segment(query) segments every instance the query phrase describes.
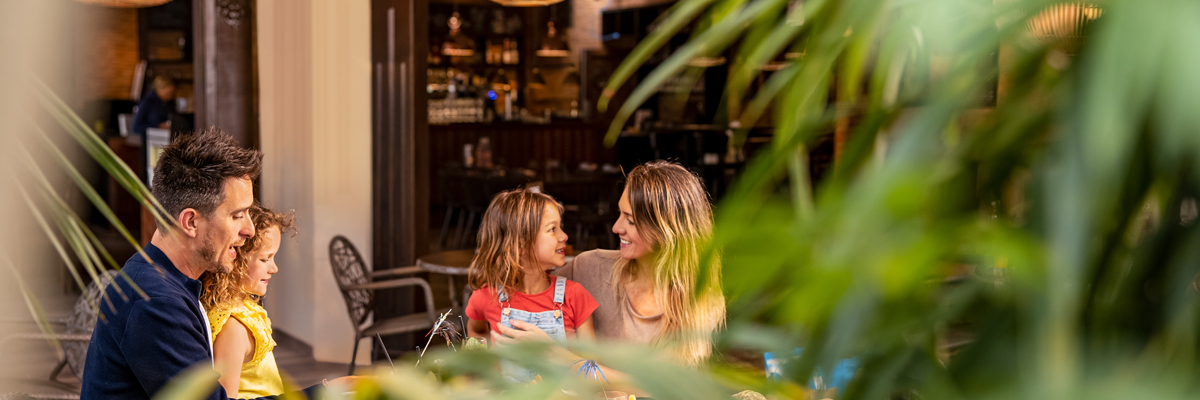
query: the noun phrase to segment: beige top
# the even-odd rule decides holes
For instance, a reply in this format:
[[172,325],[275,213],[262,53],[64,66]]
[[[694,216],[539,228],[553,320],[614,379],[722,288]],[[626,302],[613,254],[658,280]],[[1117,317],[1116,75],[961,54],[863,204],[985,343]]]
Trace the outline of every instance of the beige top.
[[633,308],[627,297],[618,300],[612,284],[613,265],[619,260],[619,252],[614,250],[592,250],[580,254],[571,261],[556,271],[556,275],[564,277],[582,285],[599,304],[592,316],[597,338],[624,342],[634,344],[650,344],[658,330],[662,315],[646,316],[639,315]]

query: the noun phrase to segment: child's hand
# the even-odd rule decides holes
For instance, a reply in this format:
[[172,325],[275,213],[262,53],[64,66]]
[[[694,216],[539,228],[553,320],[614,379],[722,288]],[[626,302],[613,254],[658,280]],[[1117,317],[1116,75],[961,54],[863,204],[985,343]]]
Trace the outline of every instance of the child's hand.
[[345,376],[334,379],[322,381],[327,387],[331,385],[340,387],[345,388],[354,388],[357,384],[364,377],[358,376]]
[[514,328],[510,328],[501,324],[498,327],[501,333],[492,332],[492,338],[494,343],[501,344],[507,344],[531,341],[545,341],[550,342],[554,340],[541,329],[535,325],[526,322],[514,320],[509,320]]

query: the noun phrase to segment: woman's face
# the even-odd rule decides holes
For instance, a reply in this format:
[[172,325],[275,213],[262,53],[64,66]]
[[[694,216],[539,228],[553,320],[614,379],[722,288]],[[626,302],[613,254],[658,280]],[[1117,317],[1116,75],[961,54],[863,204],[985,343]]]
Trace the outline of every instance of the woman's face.
[[275,261],[275,256],[280,246],[281,233],[279,227],[271,227],[262,232],[262,242],[255,254],[251,254],[247,264],[248,269],[246,279],[243,283],[243,288],[248,292],[260,296],[265,295],[271,277],[279,271]]
[[552,204],[547,204],[544,208],[541,227],[537,234],[535,242],[535,253],[537,261],[544,270],[556,268],[565,264],[565,244],[568,238],[562,228],[561,217],[558,208]]
[[629,192],[626,188],[623,192],[618,204],[620,215],[612,230],[620,238],[620,257],[629,260],[640,260],[650,253],[654,244],[640,236],[634,223],[634,219],[629,199]]

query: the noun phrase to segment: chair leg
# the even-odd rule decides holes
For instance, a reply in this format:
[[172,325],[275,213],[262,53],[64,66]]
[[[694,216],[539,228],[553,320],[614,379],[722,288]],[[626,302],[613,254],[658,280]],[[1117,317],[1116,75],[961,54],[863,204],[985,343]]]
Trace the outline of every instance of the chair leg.
[[442,227],[439,238],[438,244],[444,251],[446,248],[447,240],[449,231],[450,223],[456,207],[450,206],[446,206],[445,217],[444,216]]
[[456,294],[456,288],[453,275],[446,275],[448,282],[449,289],[448,290],[451,303],[454,312],[462,312],[463,310],[459,308],[459,305]]
[[348,375],[353,375],[355,370],[356,364],[357,349],[359,345],[360,339],[356,334],[356,338],[354,339],[354,343],[352,355],[352,359],[349,367],[349,371]]
[[57,378],[60,373],[67,364],[67,360],[65,357],[55,367],[50,374],[49,379],[52,382],[57,382]]
[[474,247],[473,240],[475,239],[476,233],[475,225],[477,222],[477,218],[481,218],[483,211],[478,212],[472,212],[469,217],[466,232],[464,236],[464,242],[462,246],[464,248],[470,248]]
[[460,211],[457,217],[453,248],[456,249],[461,248],[462,243],[462,239],[464,235],[465,226],[467,218],[472,212],[469,208]]

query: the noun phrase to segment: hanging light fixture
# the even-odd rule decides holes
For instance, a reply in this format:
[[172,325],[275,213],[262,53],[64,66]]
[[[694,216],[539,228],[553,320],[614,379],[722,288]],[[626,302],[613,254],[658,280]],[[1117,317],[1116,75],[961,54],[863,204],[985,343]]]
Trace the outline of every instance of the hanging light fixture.
[[548,29],[546,36],[543,40],[541,48],[535,53],[541,57],[568,57],[570,54],[568,44],[557,35],[557,31],[553,22],[547,22]]
[[1102,14],[1102,9],[1095,5],[1080,3],[1063,3],[1051,5],[1029,19],[1026,24],[1029,31],[1037,40],[1047,44],[1060,44],[1068,50],[1075,50],[1086,35],[1087,28],[1091,21],[1098,19]]
[[442,54],[453,57],[469,57],[474,55],[474,45],[472,41],[464,35],[460,35],[462,23],[459,13],[455,10],[449,19],[448,24],[450,32],[442,46]]
[[157,6],[168,2],[171,0],[76,0],[81,3],[110,7],[129,8],[137,8]]
[[493,2],[506,7],[524,7],[547,6],[561,2],[563,0],[492,0]]

